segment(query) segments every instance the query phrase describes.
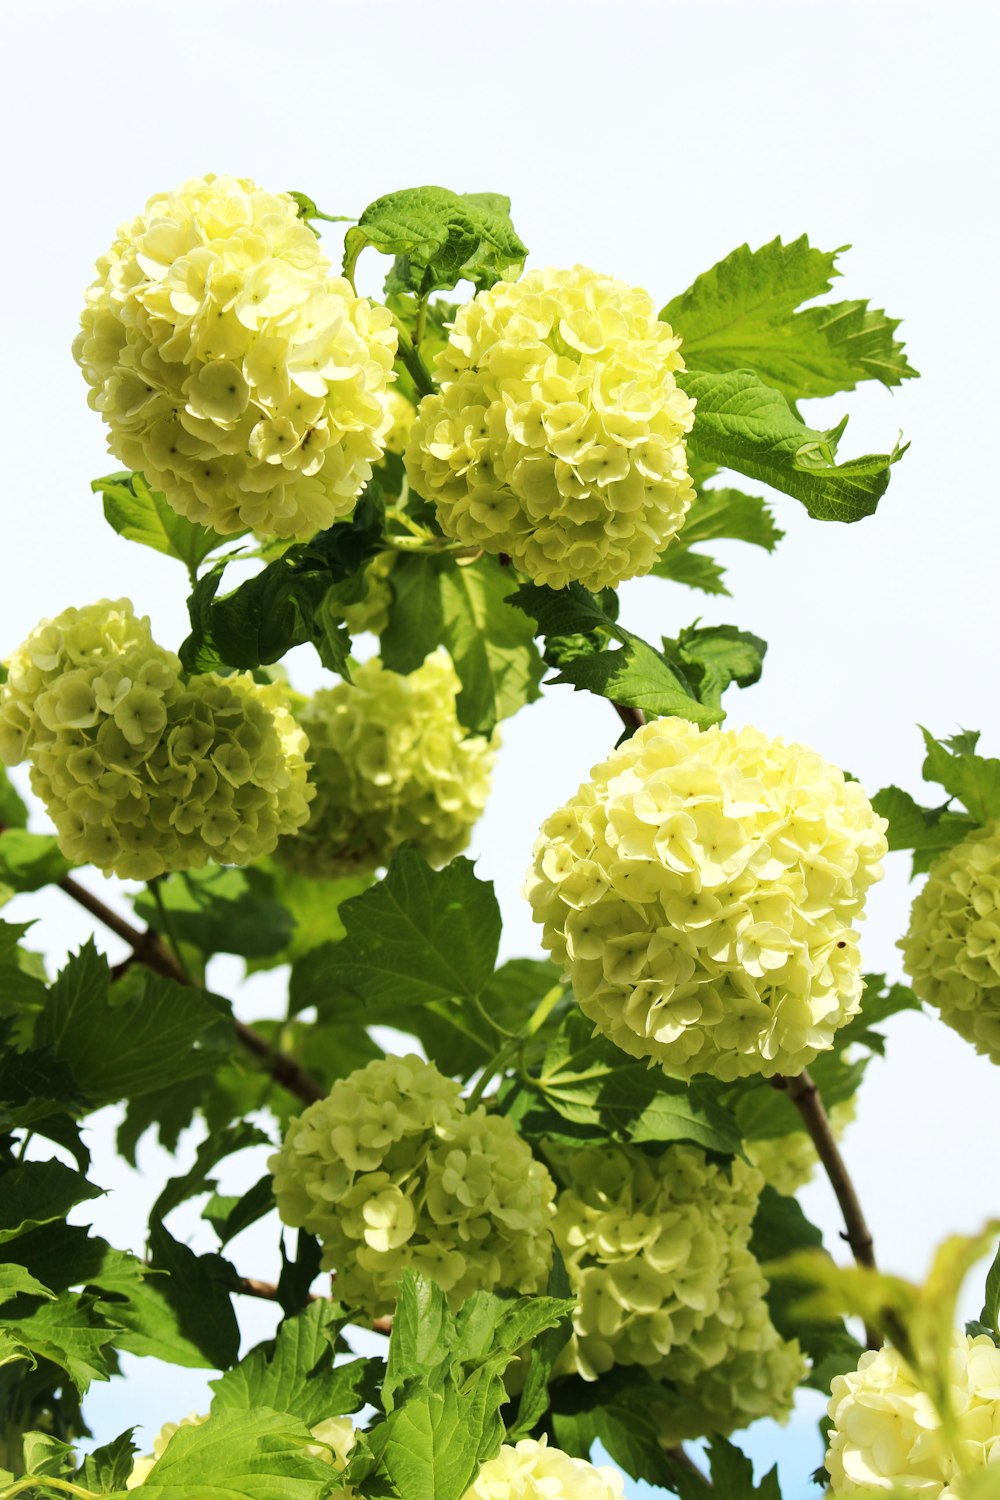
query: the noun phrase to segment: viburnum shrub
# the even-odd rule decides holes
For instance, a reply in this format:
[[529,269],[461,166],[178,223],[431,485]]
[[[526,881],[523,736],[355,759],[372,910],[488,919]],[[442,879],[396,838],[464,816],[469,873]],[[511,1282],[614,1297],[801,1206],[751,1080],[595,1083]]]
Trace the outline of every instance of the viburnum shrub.
[[[1000,1232],[944,1240],[923,1286],[876,1271],[872,1235],[839,1144],[885,1020],[926,1001],[974,1047],[1000,1059],[1000,776],[971,731],[925,740],[929,807],[900,786],[867,792],[865,771],[726,715],[763,670],[766,643],[746,628],[697,623],[685,589],[725,592],[711,537],[776,548],[775,505],[800,501],[815,520],[848,524],[874,512],[903,449],[840,460],[842,427],[811,428],[802,404],[873,378],[895,387],[914,375],[888,315],[862,301],[829,301],[836,258],[801,239],[736,249],[685,290],[635,287],[606,267],[532,265],[501,194],[418,187],[377,198],[341,231],[310,197],[212,173],[157,193],[109,240],[70,342],[122,470],[91,483],[116,537],[157,550],[188,595],[189,633],[178,641],[146,617],[151,600],[40,597],[10,637],[0,687],[0,799],[0,896],[27,920],[0,922],[0,1495],[298,1500],[615,1500],[637,1479],[687,1500],[781,1500],[775,1472],[759,1482],[733,1437],[759,1418],[786,1419],[802,1387],[829,1401],[822,1482],[830,1492],[994,1500],[1000,1495],[1000,1268],[989,1272],[980,1320],[957,1327],[956,1286]],[[608,705],[590,776],[524,838],[525,892],[548,955],[500,961],[501,916],[493,888],[463,856],[505,753],[501,725],[539,697],[586,690]],[[91,1117],[111,1105],[126,1163],[150,1129],[179,1164],[123,1250],[88,1226],[88,1204],[104,1191],[88,1150]],[[908,849],[924,884],[900,947],[912,988],[865,971],[860,919],[888,852]],[[214,1372],[189,1403],[164,1381],[160,1435],[134,1440],[133,1359]],[[56,974],[35,949],[31,892],[87,911],[96,931]],[[853,1266],[834,1261],[794,1195],[821,1168],[837,1194]],[[666,637],[648,643],[631,630],[615,588],[640,574],[658,578]],[[87,1445],[91,1385],[116,1381],[115,1427]],[[389,258],[382,300],[357,295],[356,267],[374,252]],[[250,1297],[273,1304],[275,1336],[244,1348]],[[271,1011],[232,978],[237,960],[283,1000]],[[304,693],[298,647],[313,648],[324,677]],[[144,1213],[149,1195],[121,1193],[121,1215]]]

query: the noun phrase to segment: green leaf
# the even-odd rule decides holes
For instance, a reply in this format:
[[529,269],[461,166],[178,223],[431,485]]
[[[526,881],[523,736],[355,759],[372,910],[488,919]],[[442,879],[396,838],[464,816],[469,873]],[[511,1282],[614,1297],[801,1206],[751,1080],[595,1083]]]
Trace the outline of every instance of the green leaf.
[[[571,637],[584,637],[579,654],[559,655],[560,674],[550,681],[571,683],[574,687],[594,692],[619,704],[637,708],[654,715],[677,715],[704,726],[722,720],[721,710],[705,706],[696,699],[680,668],[622,626],[606,611],[601,600],[576,583],[557,591],[544,586],[523,583],[508,599],[537,622],[538,632],[550,640]],[[619,650],[599,649],[605,639],[621,642]]]
[[426,654],[441,644],[449,650],[462,686],[456,705],[461,724],[472,733],[490,734],[495,725],[538,697],[544,666],[533,639],[534,632],[522,613],[505,602],[511,586],[510,573],[493,558],[485,557],[470,565],[457,566],[451,557],[400,557],[392,572],[393,599],[387,628],[381,638],[382,661],[392,670],[407,674],[422,664]]
[[951,742],[939,741],[928,730],[922,729],[927,754],[923,767],[924,779],[941,784],[949,795],[960,800],[976,823],[986,825],[1000,814],[1000,759],[982,757],[966,747],[969,742],[968,733],[962,738]]
[[[550,1383],[553,1367],[572,1333],[572,1315],[569,1311],[559,1322],[538,1335],[530,1346],[524,1380],[518,1403],[516,1422],[508,1422],[507,1441],[511,1444],[531,1435],[550,1405]],[[546,1291],[549,1296],[566,1300],[572,1300],[572,1289],[561,1253],[556,1245],[553,1255],[553,1265],[549,1275]]]
[[153,1205],[150,1215],[151,1222],[160,1222],[175,1208],[188,1199],[216,1188],[216,1183],[208,1174],[222,1161],[243,1150],[263,1144],[272,1144],[269,1136],[256,1125],[247,1120],[240,1120],[222,1130],[211,1133],[197,1148],[195,1161],[187,1172],[168,1181]]
[[998,1249],[986,1277],[983,1308],[979,1320],[988,1327],[991,1333],[1000,1333],[1000,1249]]
[[214,1192],[202,1210],[202,1217],[213,1226],[222,1247],[245,1229],[275,1209],[273,1179],[268,1173],[242,1195],[223,1197]]
[[52,1298],[56,1295],[48,1287],[44,1285],[23,1266],[16,1264],[0,1264],[0,1305],[4,1305],[21,1293],[25,1293],[42,1298]]
[[673,1468],[664,1449],[656,1409],[668,1400],[668,1392],[643,1369],[618,1369],[611,1375],[588,1382],[574,1378],[560,1380],[552,1392],[553,1408],[550,1419],[556,1442],[573,1456],[589,1459],[594,1442],[600,1442],[614,1462],[632,1477],[665,1488],[674,1488]]
[[356,223],[354,216],[330,215],[319,209],[314,200],[306,194],[296,191],[289,191],[287,195],[296,203],[299,217],[308,223],[313,221]]
[[14,1015],[21,1019],[43,1003],[46,995],[42,965],[37,957],[21,947],[21,940],[32,923],[14,924],[0,920],[0,1015]]
[[107,1347],[117,1341],[118,1329],[103,1316],[94,1298],[69,1292],[62,1292],[47,1300],[26,1297],[23,1312],[20,1300],[5,1309],[0,1319],[0,1327],[26,1347],[34,1357],[49,1360],[64,1370],[81,1393],[85,1392],[93,1380],[107,1380],[116,1369],[113,1353]]
[[680,536],[671,543],[666,556],[679,544],[688,546],[708,540],[739,540],[772,553],[784,535],[775,522],[766,500],[729,487],[701,490],[688,513]]
[[193,631],[180,647],[180,658],[187,672],[215,671],[224,666],[246,670],[277,662],[292,648],[311,641],[324,665],[346,676],[350,639],[335,607],[326,607],[327,596],[335,585],[358,574],[382,546],[382,513],[379,487],[374,479],[358,502],[351,520],[337,523],[308,542],[293,545],[251,579],[220,599],[217,595],[228,558],[223,559],[200,579],[187,602]]
[[896,446],[891,453],[870,455],[837,465],[837,445],[846,421],[827,431],[812,430],[797,418],[780,392],[762,382],[751,370],[738,370],[727,374],[687,371],[678,375],[678,383],[698,403],[689,445],[701,457],[769,485],[800,500],[814,519],[853,523],[874,512],[889,483],[891,467],[906,449]]
[[339,943],[314,950],[294,971],[290,998],[294,1010],[316,1003],[323,1010],[336,1007],[340,996],[354,997],[372,1007],[374,1020],[381,1004],[399,1002],[414,1005],[437,999],[477,995],[493,973],[502,923],[492,884],[476,878],[471,861],[460,857],[440,871],[433,871],[415,851],[405,848],[394,856],[386,876],[369,890],[345,903],[341,912],[347,936]]
[[[27,807],[14,788],[6,771],[0,766],[0,829],[26,829],[28,818]],[[5,674],[0,681],[6,681]]]
[[946,806],[930,809],[919,806],[910,794],[893,785],[881,790],[870,799],[875,812],[888,820],[887,840],[890,851],[913,850],[913,874],[921,873],[939,855],[956,845],[978,826],[975,820],[967,815],[950,811]]
[[660,314],[682,338],[685,361],[689,368],[720,373],[747,366],[791,401],[854,389],[859,380],[877,379],[889,387],[915,375],[894,335],[900,322],[858,300],[795,311],[801,304],[827,293],[838,273],[834,263],[843,248],[828,253],[816,250],[804,236],[786,245],[778,238],[753,252],[744,244],[695,281],[691,289],[670,301]]
[[776,1466],[771,1468],[763,1478],[759,1486],[754,1486],[752,1462],[737,1447],[724,1438],[713,1437],[708,1441],[713,1488],[728,1500],[749,1500],[758,1496],[763,1500],[781,1500],[781,1496]]
[[73,867],[71,862],[64,857],[54,836],[30,833],[20,828],[9,828],[0,834],[0,880],[17,892],[31,892],[50,884],[58,883]]
[[118,534],[183,562],[192,576],[207,555],[225,542],[233,540],[233,534],[224,536],[181,515],[171,507],[164,496],[150,487],[141,473],[122,472],[96,479],[91,484],[92,492],[102,495],[105,518]]
[[90,939],[58,975],[36,1024],[35,1041],[51,1048],[54,1057],[71,1065],[78,1085],[94,1105],[165,1088],[203,1072],[211,1062],[203,1044],[228,1036],[227,1020],[213,1000],[198,989],[173,982],[147,970],[131,971],[111,987],[107,962]]
[[253,1411],[260,1406],[295,1415],[310,1427],[325,1419],[358,1411],[374,1395],[373,1375],[381,1370],[381,1361],[361,1359],[334,1366],[336,1338],[345,1320],[344,1310],[334,1303],[318,1301],[282,1323],[275,1338],[250,1352],[236,1367],[211,1384],[215,1393],[211,1409],[213,1414],[225,1410]]
[[347,877],[334,880],[319,879],[293,871],[275,861],[265,861],[253,867],[255,873],[267,877],[272,898],[287,911],[293,922],[293,928],[286,946],[273,953],[251,960],[247,970],[269,969],[280,963],[292,963],[323,943],[337,942],[345,935],[339,908],[345,901],[369,888],[373,881],[369,875]]
[[673,1079],[626,1054],[602,1037],[593,1037],[591,1025],[577,1010],[567,1015],[547,1048],[539,1073],[531,1078],[531,1089],[511,1098],[519,1100],[515,1114],[520,1131],[534,1137],[550,1135],[552,1130],[544,1118],[533,1124],[534,1093],[558,1116],[583,1130],[575,1133],[577,1140],[611,1138],[636,1144],[691,1141],[709,1150],[733,1156],[741,1151],[741,1136],[734,1117],[699,1084]]
[[199,1349],[209,1367],[226,1369],[237,1361],[240,1333],[230,1296],[220,1279],[225,1263],[215,1256],[198,1256],[189,1248],[172,1237],[160,1221],[154,1220],[150,1226],[149,1245],[150,1263],[153,1268],[167,1272],[157,1288],[172,1310],[183,1338]]
[[701,701],[711,708],[721,708],[721,694],[732,684],[742,687],[750,686],[760,679],[767,645],[761,638],[727,624],[708,627],[691,626],[682,630],[676,640],[664,639],[664,651],[667,656],[677,660]]
[[671,580],[713,596],[730,596],[730,591],[724,582],[725,568],[712,557],[673,543],[661,555],[651,571],[653,575]]
[[352,279],[359,255],[368,246],[396,258],[385,285],[387,294],[413,292],[424,298],[437,289],[449,289],[462,280],[470,280],[479,291],[502,279],[514,280],[519,275],[528,252],[514,231],[509,215],[510,200],[494,193],[456,194],[442,187],[426,186],[391,193],[379,198],[365,209],[357,223],[345,236],[344,274]]
[[55,1160],[25,1162],[8,1168],[0,1174],[0,1245],[13,1240],[31,1228],[64,1218],[73,1205],[102,1196],[104,1192],[78,1173]]
[[213,1414],[202,1424],[179,1428],[141,1488],[145,1500],[265,1500],[318,1500],[330,1492],[334,1478],[329,1464],[305,1451],[310,1443],[309,1429],[294,1417],[262,1407],[252,1411],[223,1410]]
[[132,1439],[135,1427],[127,1429],[112,1441],[97,1448],[87,1455],[73,1476],[73,1482],[93,1493],[108,1494],[124,1490],[133,1468],[134,1457],[138,1450]]
[[[170,929],[180,942],[194,946],[207,956],[222,952],[255,958],[273,955],[287,948],[293,938],[294,918],[276,896],[273,878],[266,871],[209,865],[203,869],[179,872],[159,881],[158,893],[168,914]],[[162,935],[166,933],[158,902],[149,891],[141,891],[132,901],[138,917]]]

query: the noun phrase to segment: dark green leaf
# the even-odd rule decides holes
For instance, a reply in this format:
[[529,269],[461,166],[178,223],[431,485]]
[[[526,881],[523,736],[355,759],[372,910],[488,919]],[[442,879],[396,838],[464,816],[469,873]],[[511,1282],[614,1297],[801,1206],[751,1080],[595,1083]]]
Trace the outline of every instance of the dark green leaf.
[[227,1035],[227,1022],[214,1001],[202,991],[170,981],[147,970],[132,970],[110,988],[108,964],[90,939],[58,975],[36,1024],[35,1041],[49,1047],[56,1058],[70,1063],[79,1086],[93,1104],[126,1098],[159,1089],[204,1072],[208,1058],[201,1044],[221,1040]]
[[[272,876],[262,870],[208,865],[204,869],[179,872],[159,881],[158,892],[168,915],[170,929],[180,942],[193,945],[206,955],[223,952],[256,958],[276,954],[289,946],[294,930],[294,918],[276,897]],[[150,892],[142,891],[132,901],[138,916],[156,931],[165,932],[159,905]]]
[[809,428],[795,416],[782,393],[763,383],[751,370],[738,370],[724,375],[690,370],[679,375],[678,382],[697,402],[695,424],[689,439],[690,448],[708,460],[765,483],[801,501],[814,519],[853,523],[874,512],[889,483],[891,467],[906,449],[898,446],[890,453],[870,455],[837,465],[835,451],[845,423],[825,432]]
[[270,1144],[270,1137],[251,1121],[241,1120],[208,1136],[197,1148],[195,1161],[187,1172],[168,1181],[153,1206],[150,1217],[152,1222],[160,1222],[183,1201],[216,1188],[216,1182],[208,1175],[220,1162],[245,1149],[263,1144]]
[[275,1209],[273,1180],[269,1174],[262,1178],[241,1196],[223,1197],[214,1192],[202,1211],[202,1217],[212,1225],[219,1239],[221,1248],[245,1229]]
[[874,811],[888,820],[887,841],[890,850],[914,850],[913,874],[921,873],[937,857],[964,839],[978,824],[966,814],[955,813],[944,807],[929,809],[919,806],[908,792],[891,785],[876,793],[871,800]]
[[103,1191],[80,1174],[54,1160],[25,1162],[8,1168],[0,1173],[0,1245],[12,1240],[31,1228],[63,1218],[74,1205],[103,1195]]
[[19,828],[10,828],[0,834],[0,881],[18,892],[30,892],[60,881],[73,867],[71,862],[64,857],[54,836],[34,834]]
[[713,596],[730,596],[730,591],[724,582],[725,568],[709,555],[693,551],[684,546],[671,544],[655,563],[651,571],[653,575],[671,580]]
[[666,556],[679,543],[688,546],[708,540],[739,540],[772,552],[784,535],[775,522],[766,500],[729,487],[701,490],[687,515],[681,535],[668,549]]
[[721,694],[733,683],[740,687],[748,687],[759,680],[767,647],[761,638],[727,624],[708,627],[692,626],[682,630],[676,640],[664,639],[664,652],[669,658],[676,660],[701,701],[711,708],[721,708]]
[[433,871],[417,853],[405,848],[395,855],[385,878],[369,890],[345,903],[340,912],[348,935],[340,943],[316,949],[293,972],[291,1002],[296,1010],[315,1003],[325,1010],[335,1007],[341,997],[356,998],[373,1007],[373,1020],[381,1004],[398,1002],[414,1005],[455,996],[476,996],[492,975],[502,924],[492,884],[476,878],[472,863],[461,857],[440,871]]
[[150,1226],[149,1249],[152,1268],[168,1273],[157,1288],[175,1315],[181,1335],[201,1352],[209,1366],[225,1370],[237,1361],[240,1333],[229,1293],[221,1282],[223,1262],[213,1256],[199,1256],[186,1246],[174,1239],[160,1222],[154,1220]]
[[427,186],[398,191],[381,197],[366,208],[357,223],[345,236],[344,273],[352,279],[359,255],[368,245],[396,259],[385,284],[387,294],[413,292],[424,298],[436,289],[449,289],[462,280],[472,281],[477,290],[491,286],[500,279],[517,279],[528,251],[516,234],[509,217],[510,200],[494,193],[456,194],[442,187]]
[[511,585],[510,573],[490,556],[460,568],[448,557],[402,557],[391,573],[393,597],[388,626],[381,638],[381,654],[386,667],[406,674],[422,664],[426,654],[441,644],[448,649],[462,685],[457,704],[459,720],[469,732],[489,734],[497,722],[539,697],[539,684],[544,668],[529,621],[506,601]]
[[[11,783],[7,771],[0,767],[0,828],[8,828],[25,829],[28,820],[27,807]],[[5,668],[4,675],[0,681],[6,681]]]
[[969,742],[966,738],[949,742],[939,741],[926,730],[922,729],[927,754],[923,768],[924,779],[941,784],[951,797],[959,799],[977,823],[985,825],[1000,815],[1000,759],[983,757],[963,747]]
[[150,487],[141,473],[122,472],[96,479],[91,484],[92,491],[102,495],[105,518],[118,534],[183,562],[192,575],[208,554],[227,541],[233,541],[233,534],[224,536],[181,515],[171,507],[164,496]]
[[981,1322],[988,1326],[991,1336],[1000,1332],[1000,1249],[998,1249],[986,1278],[983,1308],[980,1317]]
[[668,1399],[667,1392],[643,1369],[622,1369],[590,1383],[575,1378],[561,1381],[553,1388],[551,1422],[556,1442],[574,1456],[589,1459],[594,1442],[600,1442],[614,1462],[633,1478],[673,1489],[673,1468],[665,1452],[656,1411]]
[[131,1426],[112,1441],[97,1448],[85,1457],[73,1477],[76,1484],[93,1493],[106,1494],[123,1491],[131,1474],[137,1449],[132,1439],[135,1428]]

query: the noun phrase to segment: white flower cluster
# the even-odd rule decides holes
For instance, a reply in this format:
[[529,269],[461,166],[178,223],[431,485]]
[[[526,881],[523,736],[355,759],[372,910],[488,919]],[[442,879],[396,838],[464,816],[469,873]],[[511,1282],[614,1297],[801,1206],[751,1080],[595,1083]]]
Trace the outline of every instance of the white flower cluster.
[[889,1346],[862,1354],[856,1371],[834,1378],[828,1410],[832,1422],[826,1461],[833,1496],[897,1488],[926,1500],[958,1500],[961,1477],[1000,1462],[1000,1351],[987,1336],[970,1337],[956,1329],[950,1355],[950,1395],[956,1422],[956,1442],[953,1448],[944,1438],[939,1414],[898,1351]]
[[323,1246],[322,1268],[336,1271],[338,1299],[375,1317],[391,1312],[400,1276],[409,1266],[433,1278],[456,1308],[475,1290],[505,1287],[531,1293],[544,1285],[553,1253],[549,1221],[555,1188],[544,1166],[535,1160],[507,1117],[490,1114],[481,1106],[467,1113],[458,1085],[415,1056],[379,1059],[334,1084],[330,1094],[290,1123],[282,1148],[269,1162],[279,1212],[284,1223],[316,1234]]
[[279,686],[258,686],[247,673],[225,678],[210,673],[183,679],[178,659],[152,642],[148,618],[135,616],[129,600],[101,601],[41,623],[8,661],[8,680],[0,690],[0,754],[7,765],[29,759],[32,788],[45,804],[68,858],[126,878],[148,880],[167,871],[202,867],[208,862],[244,864],[273,851],[282,834],[291,834],[306,821],[311,790],[306,777],[306,738],[294,723]]
[[381,454],[393,419],[387,402],[397,339],[388,310],[356,296],[348,282],[336,276],[290,196],[265,192],[247,180],[210,175],[149,199],[145,212],[122,227],[108,253],[99,260],[73,351],[91,388],[90,401],[109,423],[111,451],[163,493],[178,513],[225,533],[251,528],[281,537],[306,537],[349,512]]
[[728,1081],[749,1074],[797,1073],[831,1044],[834,1033],[858,1012],[863,988],[854,922],[862,916],[867,888],[881,877],[886,822],[874,814],[863,789],[810,750],[751,729],[698,728],[679,718],[662,718],[643,726],[592,773],[593,779],[543,825],[526,889],[547,948],[564,966],[582,1009],[601,1031],[632,1056],[652,1058],[676,1076],[708,1072]]
[[908,933],[900,942],[905,968],[917,997],[938,1008],[944,1021],[995,1063],[1000,1063],[1000,821],[978,830],[933,862],[925,885],[913,902]]
[[447,344],[435,361],[442,390],[422,399],[405,457],[411,485],[435,504],[445,534],[494,554],[505,554],[533,580],[559,589],[576,580],[594,591],[646,572],[681,526],[695,494],[687,470],[685,435],[693,424],[694,403],[676,386],[680,341],[657,316],[647,292],[582,267],[530,271],[518,282],[500,282],[460,308]]
[[711,1162],[697,1146],[676,1144],[655,1157],[626,1144],[577,1149],[549,1148],[555,1176],[565,1184],[557,1196],[554,1231],[577,1301],[571,1338],[558,1367],[592,1380],[616,1365],[641,1365],[672,1388],[660,1418],[667,1441],[713,1432],[727,1433],[761,1415],[783,1416],[790,1408],[795,1388],[806,1369],[797,1344],[784,1342],[772,1326],[766,1303],[767,1282],[748,1246],[763,1179],[757,1171],[737,1158],[728,1169]]
[[583,1459],[572,1457],[542,1440],[524,1439],[514,1445],[504,1444],[496,1458],[483,1465],[476,1480],[466,1493],[464,1500],[622,1500],[623,1482],[621,1475],[609,1466],[596,1466]]
[[377,869],[406,841],[433,865],[443,865],[464,849],[487,800],[497,738],[467,735],[457,719],[456,702],[460,683],[448,653],[440,647],[409,675],[395,674],[375,658],[352,670],[353,681],[319,691],[298,712],[298,720],[308,737],[316,797],[305,829],[279,845],[278,857],[301,873],[323,878]]

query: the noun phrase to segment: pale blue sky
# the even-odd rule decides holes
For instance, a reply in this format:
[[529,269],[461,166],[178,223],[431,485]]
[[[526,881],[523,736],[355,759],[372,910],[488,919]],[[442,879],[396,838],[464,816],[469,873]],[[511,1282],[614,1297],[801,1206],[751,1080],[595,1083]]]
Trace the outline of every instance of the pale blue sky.
[[[994,656],[1000,524],[988,462],[995,415],[996,118],[993,105],[998,12],[987,4],[757,2],[525,3],[488,6],[299,0],[6,0],[1,21],[9,64],[2,102],[8,229],[2,241],[8,470],[0,654],[12,648],[43,613],[128,591],[170,646],[185,633],[183,576],[173,563],[120,542],[105,529],[87,482],[114,467],[69,351],[84,287],[115,226],[157,191],[209,169],[253,176],[266,187],[304,189],[331,212],[356,213],[377,194],[422,182],[507,193],[534,264],[583,262],[645,285],[663,302],[738,243],[807,233],[824,249],[852,242],[838,296],[867,296],[904,320],[912,359],[924,377],[892,396],[878,387],[808,409],[815,426],[851,412],[843,456],[890,447],[900,427],[913,442],[876,519],[845,529],[811,523],[793,500],[775,502],[787,538],[774,558],[729,545],[733,599],[715,602],[645,579],[622,590],[626,623],[653,639],[693,620],[736,623],[771,641],[763,682],[730,706],[731,718],[808,742],[876,788],[893,778],[917,790],[920,721],[944,733],[960,724],[982,728],[987,750],[1000,754],[1000,716]],[[847,1148],[885,1266],[917,1274],[943,1232],[972,1228],[1000,1207],[994,1169],[997,1074],[940,1024],[908,1015],[892,1023],[889,1063],[874,1065]],[[518,888],[536,828],[614,742],[618,727],[607,706],[558,688],[507,728],[492,803],[474,844],[505,908],[507,953],[535,953],[536,938]],[[137,1419],[151,1427],[206,1404],[202,1375],[129,1360],[129,1383],[95,1389],[86,1407],[102,1440]],[[786,1431],[754,1431],[746,1444],[764,1464],[781,1456],[786,1500],[806,1500],[816,1448],[814,1404]],[[895,946],[911,899],[900,857],[872,898],[864,943],[868,967],[899,973]],[[120,1243],[138,1242],[140,1203],[156,1195],[109,1160],[107,1122],[93,1123],[99,1179],[120,1190],[99,1204],[99,1224]],[[41,917],[38,942],[55,956],[87,935],[88,922],[58,897],[18,904]],[[241,1270],[267,1276],[267,1234],[247,1233],[235,1246]],[[836,1241],[837,1213],[825,1185],[814,1185],[802,1201]],[[256,980],[241,1003],[248,1017],[274,1007],[274,985]],[[251,1342],[268,1332],[268,1308],[248,1309]],[[230,1180],[256,1180],[239,1157]],[[303,658],[302,686],[318,678]]]

